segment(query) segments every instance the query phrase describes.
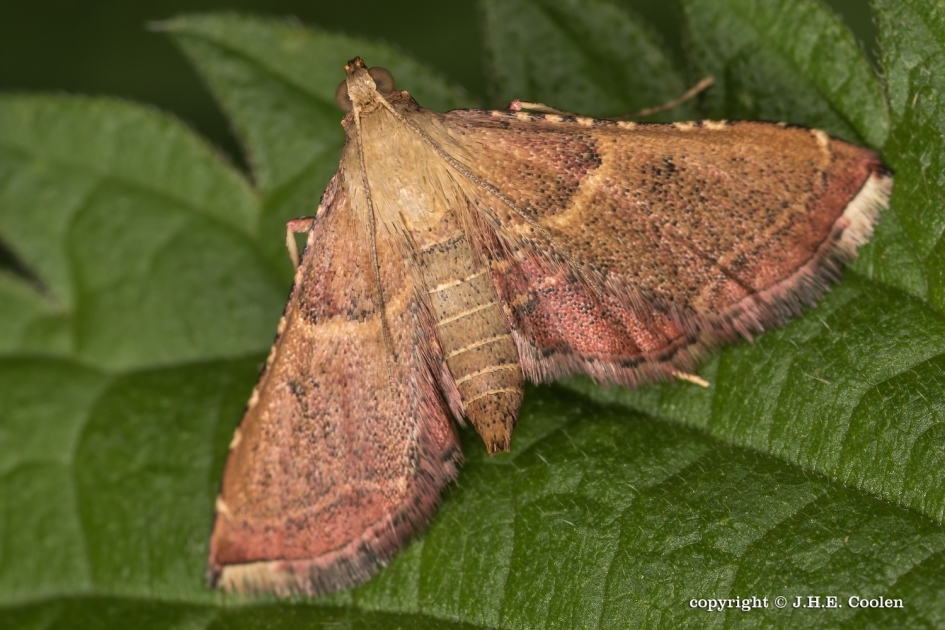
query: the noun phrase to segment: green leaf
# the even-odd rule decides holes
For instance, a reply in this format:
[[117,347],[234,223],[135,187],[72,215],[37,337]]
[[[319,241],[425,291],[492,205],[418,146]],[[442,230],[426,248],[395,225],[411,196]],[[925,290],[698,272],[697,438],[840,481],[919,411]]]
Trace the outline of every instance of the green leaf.
[[70,335],[65,326],[68,321],[58,312],[54,303],[43,295],[25,279],[0,271],[0,321],[4,324],[0,331],[0,355],[17,350],[48,351],[52,353],[68,352],[70,348]]
[[68,354],[101,367],[118,368],[261,351],[271,342],[273,326],[284,299],[284,289],[274,282],[275,272],[264,265],[255,245],[259,209],[254,193],[240,175],[180,123],[164,115],[117,101],[68,97],[12,96],[0,100],[0,236],[47,287],[50,312],[69,322],[67,326],[49,324],[58,342],[41,345],[70,350]]
[[785,121],[820,128],[852,141],[882,147],[889,127],[887,110],[880,83],[849,30],[818,0],[680,0],[688,22],[692,60],[704,74],[713,76],[716,82],[705,98],[712,117]]
[[883,45],[881,60],[886,73],[892,121],[892,128],[884,154],[897,173],[894,200],[895,208],[905,233],[925,266],[929,299],[939,310],[945,310],[945,243],[942,238],[945,224],[943,187],[945,183],[945,108],[942,97],[945,92],[945,19],[938,4],[930,1],[877,2],[873,2]]
[[[855,269],[816,309],[780,329],[721,352],[699,371],[713,385],[664,384],[632,392],[575,381],[564,387],[529,388],[511,454],[490,459],[472,430],[462,433],[466,465],[429,530],[368,584],[330,597],[240,600],[209,591],[203,581],[214,498],[227,448],[282,308],[289,279],[281,241],[284,218],[312,212],[341,145],[333,96],[343,62],[356,54],[392,70],[400,86],[439,109],[462,105],[465,97],[416,63],[382,46],[266,20],[228,15],[179,18],[164,24],[196,65],[243,139],[256,177],[252,185],[178,122],[144,108],[104,99],[20,96],[0,97],[0,237],[38,282],[0,275],[0,619],[10,628],[255,627],[449,628],[755,626],[941,627],[944,623],[945,422],[945,319],[938,297],[941,182],[930,178],[941,153],[939,69],[945,27],[931,2],[875,0],[893,117],[886,157],[899,172],[892,206]],[[790,104],[792,122],[815,124],[881,145],[886,114],[881,88],[843,27],[817,3],[783,1],[779,26],[763,6],[685,1],[689,37],[700,66],[718,63],[727,72],[706,101],[714,116],[765,115],[778,102]],[[644,23],[608,2],[486,3],[487,37],[500,89],[522,79],[544,91],[511,94],[577,110],[580,98],[611,99],[624,110],[656,104],[686,88]],[[769,607],[748,612],[694,610],[691,599],[767,596]],[[774,597],[838,596],[838,609],[775,608]],[[848,606],[849,597],[902,599],[905,608],[865,609]],[[602,57],[611,59],[612,72],[595,73]],[[570,84],[558,68],[578,76]]]
[[945,320],[939,312],[894,290],[869,283],[851,275],[808,316],[762,336],[755,343],[726,349],[704,374],[714,385],[706,391],[679,385],[661,385],[636,392],[616,389],[602,390],[581,379],[571,386],[601,401],[616,402],[697,428],[724,441],[775,455],[781,459],[909,507],[940,522],[945,516],[945,489],[933,471],[942,470],[939,450],[944,444],[945,407],[938,404],[945,358]]
[[900,290],[924,300],[929,298],[929,277],[928,270],[918,255],[913,241],[903,229],[900,214],[908,211],[902,192],[902,177],[897,176],[890,209],[882,215],[882,219],[876,228],[873,239],[858,251],[858,259],[851,264],[851,269],[869,278]]
[[[514,99],[544,103],[563,110],[593,115],[608,116],[630,113],[667,102],[681,95],[688,87],[681,75],[673,66],[652,30],[622,7],[608,0],[484,0],[485,34],[495,101],[503,106]],[[687,112],[692,116],[692,106],[688,105],[674,113]]]
[[207,628],[287,630],[302,628],[309,630],[372,630],[378,628],[410,630],[476,630],[476,626],[418,615],[360,612],[322,606],[298,605],[291,608],[267,605],[250,608],[222,608],[210,605],[197,605],[174,602],[156,602],[134,601],[99,596],[51,603],[23,605],[7,612],[3,619],[10,627],[51,630],[73,630],[78,620],[87,628],[132,628],[143,630],[154,630]]
[[[663,612],[671,626],[691,613],[687,603],[692,597],[749,590],[789,597],[831,591],[912,599],[926,587],[921,583],[903,591],[898,580],[945,550],[945,535],[939,525],[911,512],[745,449],[721,446],[708,436],[615,408],[600,408],[546,388],[532,391],[519,428],[528,447],[500,460],[473,459],[427,535],[370,584],[334,599],[348,609],[408,615],[407,626],[429,619],[462,621],[480,627],[515,627],[580,621],[600,616],[606,628]],[[3,562],[4,597],[12,604],[38,595],[95,593],[120,598],[115,605],[147,617],[176,618],[180,605],[154,607],[153,600],[209,605],[219,599],[203,588],[202,573],[216,480],[233,418],[238,415],[256,364],[253,360],[150,370],[103,382],[90,373],[70,396],[70,417],[47,442],[63,445],[57,453],[11,444],[21,456],[4,478],[4,496],[21,498],[12,523],[26,540]],[[231,621],[237,627],[253,627],[256,613],[287,621],[306,619],[309,613],[290,604],[279,604]],[[10,385],[27,409],[49,395],[42,385],[25,394],[19,384]],[[55,568],[31,561],[31,543],[45,542],[45,558],[58,560]],[[852,617],[854,610],[817,614],[827,624]],[[36,614],[37,605],[24,602],[11,607],[17,615]],[[466,433],[466,450],[481,448],[477,436]],[[44,377],[63,379],[67,365]],[[46,607],[73,606],[56,599]],[[49,417],[62,418],[62,411],[48,409]],[[789,619],[769,610],[772,621]]]

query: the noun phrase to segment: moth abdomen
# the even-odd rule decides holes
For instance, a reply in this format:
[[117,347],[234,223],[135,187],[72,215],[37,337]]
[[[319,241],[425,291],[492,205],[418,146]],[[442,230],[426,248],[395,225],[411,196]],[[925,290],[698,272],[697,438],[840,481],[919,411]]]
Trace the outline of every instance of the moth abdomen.
[[499,303],[488,269],[476,266],[465,234],[455,234],[420,249],[418,256],[436,322],[437,333],[448,369],[460,393],[466,415],[482,436],[490,453],[508,450],[511,436],[523,395],[523,377],[517,349],[512,339],[510,328]]

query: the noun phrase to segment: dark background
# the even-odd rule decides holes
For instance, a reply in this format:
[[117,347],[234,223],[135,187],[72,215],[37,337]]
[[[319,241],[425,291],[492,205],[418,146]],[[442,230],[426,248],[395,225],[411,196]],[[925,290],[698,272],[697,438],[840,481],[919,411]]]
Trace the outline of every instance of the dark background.
[[[297,0],[0,0],[0,91],[48,91],[117,96],[151,104],[174,113],[240,162],[237,145],[229,132],[228,125],[197,76],[166,35],[148,30],[147,23],[186,13],[230,10],[295,18],[308,25],[374,39],[382,39],[439,71],[444,77],[463,86],[485,104],[498,107],[506,104],[490,102],[485,71],[480,18],[476,0],[429,0],[405,1],[363,0],[305,1]],[[651,23],[681,62],[683,55],[676,7],[671,0],[618,0]],[[826,4],[842,17],[875,64],[876,33],[867,0],[826,0]]]

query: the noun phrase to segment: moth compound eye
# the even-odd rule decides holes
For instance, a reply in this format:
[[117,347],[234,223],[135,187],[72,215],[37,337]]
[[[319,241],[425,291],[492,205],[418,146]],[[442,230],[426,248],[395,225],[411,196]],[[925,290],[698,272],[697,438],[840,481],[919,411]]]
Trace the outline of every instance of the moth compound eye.
[[338,86],[335,93],[335,99],[336,103],[343,111],[348,112],[352,111],[353,105],[347,90],[347,81],[342,81]]
[[390,71],[381,67],[373,67],[368,70],[369,74],[374,81],[378,92],[385,95],[391,93],[394,89],[394,78]]

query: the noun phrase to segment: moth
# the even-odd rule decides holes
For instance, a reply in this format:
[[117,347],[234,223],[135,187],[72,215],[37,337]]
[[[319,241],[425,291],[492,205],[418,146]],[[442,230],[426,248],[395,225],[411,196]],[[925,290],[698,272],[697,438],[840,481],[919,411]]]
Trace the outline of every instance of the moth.
[[440,114],[423,108],[405,91],[396,91],[390,72],[350,60],[336,98],[347,112],[342,124],[348,136],[336,171],[313,218],[290,221],[289,231],[307,231],[306,245],[274,344],[231,443],[215,511],[208,570],[210,584],[234,591],[322,594],[367,581],[431,516],[462,460],[454,422],[472,422],[491,454],[509,450],[526,380],[541,383],[582,372],[603,383],[635,386],[689,372],[715,347],[778,325],[817,301],[868,237],[892,190],[892,174],[874,153],[812,129],[778,123],[710,121],[645,125],[534,111],[458,110]]

